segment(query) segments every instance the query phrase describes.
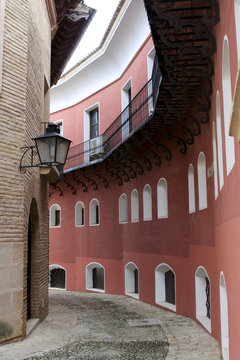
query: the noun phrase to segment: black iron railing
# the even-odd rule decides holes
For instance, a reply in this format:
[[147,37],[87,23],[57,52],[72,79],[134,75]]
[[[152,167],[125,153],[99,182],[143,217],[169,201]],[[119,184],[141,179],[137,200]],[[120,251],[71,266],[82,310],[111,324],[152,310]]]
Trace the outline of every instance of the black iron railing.
[[89,140],[70,148],[67,160],[64,168],[64,172],[69,172],[78,168],[81,168],[102,161],[107,157],[118,147],[130,137],[133,133],[141,128],[152,116],[155,108],[161,81],[161,73],[156,59],[155,58],[153,69],[153,77],[144,86],[132,100],[129,104],[115,120],[105,131],[102,135],[94,139]]

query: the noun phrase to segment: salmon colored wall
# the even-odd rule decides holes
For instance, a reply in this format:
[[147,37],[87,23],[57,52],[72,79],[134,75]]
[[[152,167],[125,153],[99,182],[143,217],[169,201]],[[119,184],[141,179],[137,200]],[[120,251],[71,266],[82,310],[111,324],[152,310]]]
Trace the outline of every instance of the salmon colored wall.
[[[86,193],[78,191],[76,196],[72,195],[70,190],[66,188],[63,197],[53,194],[49,204],[58,203],[62,209],[62,228],[50,229],[50,263],[62,265],[68,269],[68,290],[85,290],[85,266],[92,261],[101,263],[105,267],[106,285],[106,292],[124,294],[124,266],[130,261],[135,263],[139,270],[139,280],[140,300],[157,306],[155,302],[155,268],[162,263],[167,263],[176,274],[176,312],[196,319],[195,292],[195,272],[199,266],[203,266],[209,275],[211,288],[211,320],[212,334],[221,344],[220,305],[219,280],[221,271],[224,273],[228,297],[229,334],[230,338],[230,360],[238,360],[240,352],[240,317],[239,310],[240,288],[239,284],[240,272],[240,200],[240,145],[235,141],[235,164],[229,176],[226,175],[226,166],[222,88],[222,51],[224,35],[228,35],[230,50],[232,89],[233,94],[238,66],[235,29],[234,14],[234,1],[220,0],[220,23],[213,28],[217,43],[217,51],[213,58],[215,66],[215,74],[213,78],[212,108],[210,114],[211,123],[201,126],[201,135],[195,138],[195,144],[188,148],[188,152],[182,156],[177,148],[173,151],[173,159],[169,162],[163,161],[161,167],[154,166],[152,171],[120,186],[111,182],[111,188],[97,191],[90,190]],[[64,118],[64,132],[67,123],[65,136],[73,138],[73,143],[82,142],[82,124],[79,115],[83,117],[83,109],[100,100],[101,132],[121,111],[121,88],[131,76],[134,94],[138,92],[147,79],[147,54],[152,48],[151,38],[120,79],[84,101],[80,104],[52,115],[52,121]],[[216,200],[214,194],[214,175],[207,177],[207,190],[208,208],[198,211],[198,190],[197,167],[198,155],[202,150],[206,157],[206,168],[210,169],[213,163],[212,130],[212,121],[216,122],[216,92],[220,91],[223,145],[224,185]],[[157,219],[157,183],[162,176],[167,180],[168,192],[169,215],[167,219]],[[196,212],[190,215],[188,211],[188,169],[191,162],[194,168]],[[146,183],[152,187],[152,221],[143,221],[142,192]],[[98,198],[100,205],[100,226],[89,227],[89,203],[92,198]],[[118,224],[118,206],[119,196],[126,192],[128,199],[128,224]],[[85,227],[75,229],[74,222],[75,203],[80,200],[85,204]],[[130,198],[133,189],[137,189],[139,196],[139,223],[131,223],[131,211]]]
[[63,120],[63,135],[72,141],[71,147],[84,142],[84,110],[97,103],[99,103],[100,134],[104,132],[118,116],[121,112],[121,89],[131,77],[132,79],[132,97],[134,97],[148,81],[147,72],[147,55],[153,47],[152,37],[150,37],[139,51],[120,78],[108,86],[102,89],[81,102],[69,108],[51,114],[51,121]]

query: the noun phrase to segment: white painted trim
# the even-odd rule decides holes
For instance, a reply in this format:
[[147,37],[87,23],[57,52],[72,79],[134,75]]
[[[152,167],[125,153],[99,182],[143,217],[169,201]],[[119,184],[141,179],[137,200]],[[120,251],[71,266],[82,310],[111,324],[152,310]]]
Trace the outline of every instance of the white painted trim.
[[[147,183],[144,187],[143,192],[143,220],[146,221],[151,221],[152,219],[152,190],[150,185],[148,184]],[[150,191],[150,198],[146,197],[147,195],[148,197],[148,191],[146,189],[148,188]],[[150,201],[150,204],[147,203]],[[149,208],[147,207],[149,204]]]
[[197,168],[198,178],[198,185],[199,205],[199,210],[203,210],[203,209],[207,208],[207,183],[206,164],[206,158],[204,153],[202,152],[200,152],[198,158]]
[[51,287],[50,285],[50,281],[49,284],[49,289],[52,290],[57,290],[66,291],[67,287],[67,271],[63,266],[56,264],[53,264],[49,265],[49,279],[50,277],[50,271],[54,269],[63,269],[65,272],[65,288],[61,288]]
[[[50,221],[49,222],[50,228],[60,228],[61,226],[61,221],[62,213],[61,208],[59,204],[55,203],[56,204],[51,205],[49,212],[50,217]],[[60,225],[54,226],[56,225],[52,225],[52,208],[55,207],[54,211],[55,210],[60,210]]]
[[238,57],[238,64],[240,64],[240,16],[239,18],[240,10],[240,0],[235,0],[234,3],[235,20],[236,30],[237,45]]
[[[100,224],[100,204],[98,200],[99,199],[94,198],[90,201],[89,206],[89,225],[92,226],[99,226]],[[91,221],[92,220],[91,217],[92,217],[91,214],[91,205],[93,201],[97,202],[98,208],[98,212],[99,210],[98,214],[99,220],[98,218],[99,222],[99,223],[92,224]]]
[[[124,276],[125,280],[125,294],[134,298],[139,299],[140,287],[140,283],[139,278],[140,280],[139,274],[139,270],[135,263],[131,262],[128,262],[125,266]],[[135,293],[133,290],[134,286],[135,288],[134,276],[133,274],[136,269],[138,272],[138,293]]]
[[231,121],[232,105],[232,93],[231,74],[230,51],[229,40],[226,34],[223,41],[222,56],[222,78],[223,100],[224,120],[225,140],[226,162],[227,175],[229,175],[235,163],[235,150],[234,137],[229,136],[230,125]]
[[[128,198],[126,194],[127,193],[122,193],[119,197],[119,203],[118,201],[119,207],[118,206],[119,213],[119,224],[127,224],[128,222]],[[121,204],[121,200],[124,199],[124,204]],[[121,220],[122,218],[127,219],[125,220]]]
[[90,112],[93,110],[98,109],[98,113],[99,119],[98,117],[99,131],[99,136],[100,134],[100,103],[99,101],[84,109],[84,142],[90,140]]
[[196,209],[195,193],[195,189],[194,172],[194,168],[192,164],[189,164],[188,173],[188,189],[189,207],[189,214],[195,213]]
[[[85,225],[85,207],[83,202],[81,201],[79,201],[75,204],[75,227],[84,227]],[[82,205],[81,210],[83,207],[84,211],[83,224],[84,225],[77,225],[77,221],[76,220],[77,220],[77,216],[76,211],[78,204]]]
[[53,122],[53,123],[57,125],[61,124],[59,125],[61,125],[60,130],[60,135],[64,136],[63,135],[63,126],[64,122],[63,119],[60,119]]
[[196,313],[196,317],[201,324],[211,333],[211,319],[210,319],[204,314],[206,311],[206,302],[205,283],[205,277],[207,277],[209,281],[210,287],[210,312],[212,312],[211,305],[212,305],[211,298],[211,283],[210,279],[206,270],[203,266],[200,266],[196,269],[195,274],[195,291]]
[[[103,265],[97,262],[90,262],[85,268],[86,286],[86,290],[92,291],[94,292],[105,293],[105,269]],[[93,268],[96,268],[94,267],[102,268],[104,271],[104,289],[94,288],[91,286],[89,286],[93,283],[93,279],[92,272]]]
[[167,181],[164,177],[160,178],[157,184],[157,215],[158,219],[168,218],[168,186]]
[[[137,222],[139,222],[139,195],[137,189],[133,189],[131,195],[131,221],[132,223]],[[134,192],[137,196],[136,199],[137,203],[136,206],[136,210],[134,207],[133,200],[133,196]],[[133,219],[134,212],[136,212],[137,216],[136,215],[136,219]]]
[[[132,96],[132,77],[130,77],[126,82],[121,89],[121,111],[123,111],[121,122],[122,120],[122,124],[126,121],[129,114],[130,113],[123,112],[129,104],[129,100],[127,91],[130,89],[131,89],[131,98]],[[123,139],[129,135],[129,122],[125,122],[127,123],[122,127],[122,139]]]
[[[174,271],[169,265],[165,263],[160,263],[155,269],[155,303],[161,306],[169,309],[176,312],[176,308],[177,300],[176,302],[177,297],[176,292],[176,275]],[[165,284],[165,273],[170,270],[173,272],[174,276],[175,296],[175,305],[170,303],[166,301]]]
[[218,172],[217,155],[217,150],[216,135],[215,124],[213,121],[212,128],[212,137],[213,155],[213,160],[214,178],[214,188],[215,200],[217,199],[218,195]]
[[223,271],[221,271],[219,279],[220,293],[220,313],[221,333],[221,346],[223,358],[223,360],[229,360],[229,331],[228,310],[228,302],[226,284],[224,275]]
[[217,141],[218,161],[219,181],[219,185],[220,191],[222,188],[224,183],[223,164],[223,152],[222,133],[222,125],[221,112],[220,95],[218,90],[216,93],[216,114],[217,134]]

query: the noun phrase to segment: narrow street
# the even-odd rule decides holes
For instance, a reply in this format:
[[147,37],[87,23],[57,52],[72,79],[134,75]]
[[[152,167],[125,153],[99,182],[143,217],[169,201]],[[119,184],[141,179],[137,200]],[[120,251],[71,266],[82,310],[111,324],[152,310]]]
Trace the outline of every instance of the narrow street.
[[0,346],[0,360],[25,360],[46,359],[56,360],[67,359],[71,360],[84,359],[90,360],[94,359],[103,360],[118,359],[141,360],[154,359],[158,360],[165,359],[170,360],[175,359],[190,360],[194,359],[198,360],[221,359],[218,343],[192,320],[160,309],[125,296],[99,294],[95,293],[50,291],[50,314],[24,341]]

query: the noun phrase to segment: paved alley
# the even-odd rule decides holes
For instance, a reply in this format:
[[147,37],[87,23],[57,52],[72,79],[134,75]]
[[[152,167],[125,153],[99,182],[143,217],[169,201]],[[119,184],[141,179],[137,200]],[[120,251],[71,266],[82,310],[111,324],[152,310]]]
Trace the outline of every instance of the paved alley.
[[94,293],[76,292],[50,291],[50,314],[24,341],[0,346],[0,360],[33,360],[42,359],[61,360],[65,359],[72,360],[84,359],[105,360],[115,359],[130,360],[159,360],[163,359],[170,360],[176,359],[189,360],[220,360],[221,356],[217,341],[208,334],[192,320],[152,306],[129,297]]

